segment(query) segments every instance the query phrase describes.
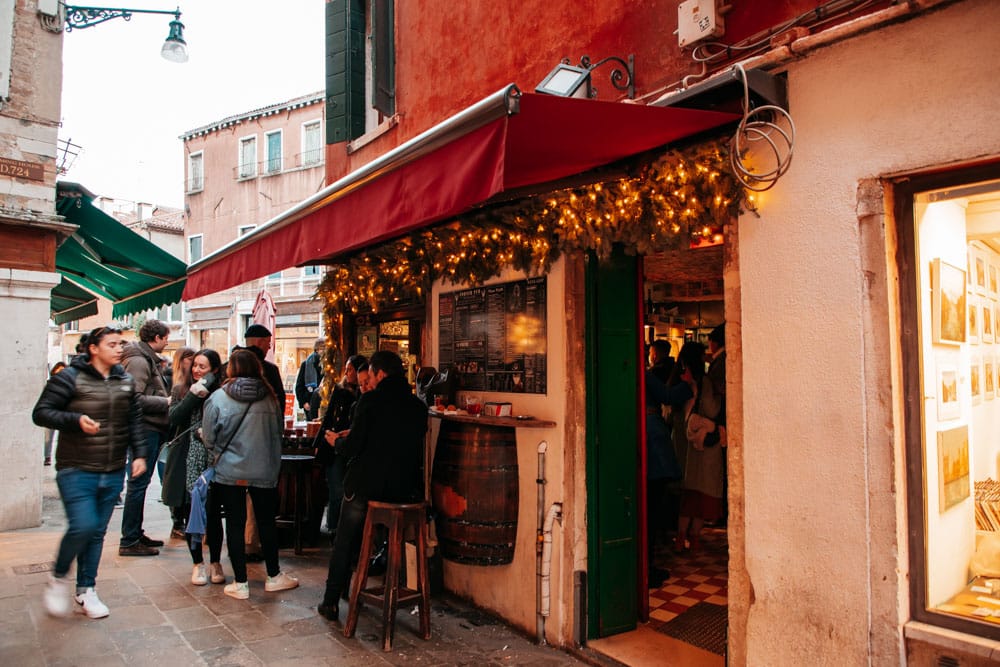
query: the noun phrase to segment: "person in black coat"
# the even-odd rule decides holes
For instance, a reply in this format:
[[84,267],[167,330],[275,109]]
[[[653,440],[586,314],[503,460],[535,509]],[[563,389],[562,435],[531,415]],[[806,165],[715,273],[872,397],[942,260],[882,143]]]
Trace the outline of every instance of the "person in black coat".
[[424,497],[422,468],[428,409],[412,392],[404,372],[403,361],[394,353],[385,350],[374,353],[369,361],[371,390],[360,397],[356,410],[355,419],[347,436],[337,444],[337,453],[348,461],[344,482],[344,496],[330,562],[323,601],[318,607],[319,614],[331,621],[339,620],[339,601],[350,580],[350,563],[358,554],[369,499],[397,504],[418,501]]

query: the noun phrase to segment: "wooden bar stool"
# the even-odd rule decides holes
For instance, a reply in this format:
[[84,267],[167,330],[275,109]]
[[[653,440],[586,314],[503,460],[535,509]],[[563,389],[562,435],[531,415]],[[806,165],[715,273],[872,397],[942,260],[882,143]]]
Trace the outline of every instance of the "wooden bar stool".
[[[426,549],[428,537],[427,528],[427,503],[397,504],[369,501],[360,552],[358,570],[352,586],[347,620],[344,627],[344,637],[353,637],[357,624],[360,601],[381,605],[383,626],[383,651],[390,651],[393,639],[395,615],[399,604],[419,600],[420,632],[423,639],[430,639],[430,616],[428,570]],[[365,589],[370,559],[372,555],[374,528],[378,524],[388,528],[388,561],[383,585]],[[399,572],[403,563],[404,541],[410,527],[415,530],[416,538],[417,578],[417,591],[400,586]]]

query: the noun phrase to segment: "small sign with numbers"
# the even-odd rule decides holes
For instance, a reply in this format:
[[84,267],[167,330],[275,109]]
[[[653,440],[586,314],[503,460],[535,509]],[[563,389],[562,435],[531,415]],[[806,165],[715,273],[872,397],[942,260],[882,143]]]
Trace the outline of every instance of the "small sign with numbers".
[[44,181],[44,170],[41,164],[8,158],[0,157],[0,176],[25,178],[29,180]]

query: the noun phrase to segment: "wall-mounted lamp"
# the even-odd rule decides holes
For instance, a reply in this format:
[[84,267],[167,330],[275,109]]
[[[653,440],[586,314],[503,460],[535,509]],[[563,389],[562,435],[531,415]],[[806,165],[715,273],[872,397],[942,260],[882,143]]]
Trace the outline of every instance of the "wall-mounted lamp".
[[569,58],[564,58],[545,78],[535,89],[535,92],[565,97],[592,98],[597,97],[597,90],[591,86],[591,71],[608,62],[619,63],[624,70],[615,67],[612,71],[610,77],[612,84],[616,89],[627,93],[630,100],[635,98],[634,76],[634,55],[630,54],[626,60],[616,56],[610,56],[592,64],[589,57],[585,55],[581,58],[579,67],[571,64]]
[[63,5],[59,7],[55,0],[39,0],[39,11],[48,20],[42,20],[47,29],[61,9],[64,13],[65,31],[70,32],[76,29],[88,28],[112,19],[119,18],[129,21],[133,14],[152,14],[173,15],[175,19],[170,22],[168,35],[161,49],[161,56],[167,60],[179,63],[187,62],[188,56],[186,42],[183,37],[183,25],[180,20],[181,13],[179,7],[174,10],[154,10]]

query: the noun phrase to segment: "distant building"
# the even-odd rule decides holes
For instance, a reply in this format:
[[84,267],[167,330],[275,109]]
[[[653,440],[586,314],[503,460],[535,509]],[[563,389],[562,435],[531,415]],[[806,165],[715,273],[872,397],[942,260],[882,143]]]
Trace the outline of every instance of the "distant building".
[[[234,115],[185,132],[182,136],[185,155],[185,225],[186,259],[189,264],[250,232],[324,187],[323,92],[319,92]],[[276,303],[275,359],[290,389],[301,361],[310,353],[321,332],[321,305],[311,300],[322,274],[318,267],[293,267],[223,292],[214,293],[185,304],[189,345],[216,349],[224,358],[235,344],[241,344],[256,294],[265,287]]]

